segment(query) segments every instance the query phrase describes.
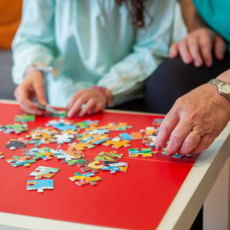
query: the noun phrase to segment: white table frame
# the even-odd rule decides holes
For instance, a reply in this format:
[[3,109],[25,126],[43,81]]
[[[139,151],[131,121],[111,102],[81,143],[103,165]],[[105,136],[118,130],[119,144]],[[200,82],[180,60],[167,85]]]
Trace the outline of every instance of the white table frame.
[[[220,135],[216,139],[210,147],[199,156],[196,162],[190,171],[179,191],[170,206],[156,230],[185,230],[190,228],[198,213],[204,203],[204,230],[215,230],[219,229],[224,230],[229,230],[229,172],[230,138],[229,134],[230,128],[230,122]],[[100,230],[98,229],[112,230],[116,228],[107,228],[99,226],[95,226],[55,220],[5,213],[0,212],[0,230],[20,230],[24,229],[43,230],[61,230],[65,229],[72,230]],[[146,114],[144,113],[117,111],[112,110],[111,112],[136,114]],[[0,103],[17,104],[15,101],[4,100],[0,100]]]

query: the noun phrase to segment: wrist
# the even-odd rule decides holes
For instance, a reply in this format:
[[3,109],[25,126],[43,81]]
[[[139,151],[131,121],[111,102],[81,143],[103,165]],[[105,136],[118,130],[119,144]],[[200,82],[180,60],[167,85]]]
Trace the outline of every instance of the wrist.
[[106,100],[106,105],[108,106],[112,106],[113,95],[112,94],[109,90],[103,87],[101,87],[96,85],[91,88],[93,88],[99,90],[103,95]]
[[201,86],[203,90],[209,94],[223,109],[228,115],[229,121],[230,119],[230,102],[227,98],[220,94],[219,93],[218,88],[217,86],[213,84],[208,83],[206,84],[205,84]]
[[49,73],[53,75],[54,77],[58,77],[58,73],[56,69],[43,63],[34,63],[34,64],[28,67],[25,73],[25,75],[29,74],[31,72],[41,72],[44,77],[45,75],[45,73]]

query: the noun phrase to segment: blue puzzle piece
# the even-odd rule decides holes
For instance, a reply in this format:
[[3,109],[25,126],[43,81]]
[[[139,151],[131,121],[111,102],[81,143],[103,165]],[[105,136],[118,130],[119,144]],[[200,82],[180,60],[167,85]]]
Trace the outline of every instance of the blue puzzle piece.
[[120,133],[122,134],[119,134],[122,139],[125,140],[133,140],[131,136],[129,134],[125,133]]
[[105,141],[112,139],[110,138],[102,140],[92,143],[97,145],[105,142],[107,142]]
[[76,131],[77,130],[77,126],[75,125],[71,125],[57,124],[52,124],[53,127],[63,131],[73,130]]
[[45,190],[43,189],[52,189],[54,188],[54,184],[52,179],[47,179],[49,180],[29,180],[27,183],[27,188],[28,192],[30,190],[37,190],[37,192],[41,193]]

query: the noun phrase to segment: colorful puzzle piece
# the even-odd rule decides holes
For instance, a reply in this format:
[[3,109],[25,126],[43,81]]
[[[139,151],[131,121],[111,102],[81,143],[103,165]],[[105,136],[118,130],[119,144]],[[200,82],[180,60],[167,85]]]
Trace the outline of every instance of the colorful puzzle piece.
[[67,150],[69,151],[65,151],[61,149],[59,149],[55,152],[58,152],[56,153],[57,159],[65,159],[67,161],[76,160],[80,160],[83,156],[81,152],[79,151],[75,151],[74,149],[70,148]]
[[68,163],[68,165],[73,166],[78,163],[81,163],[85,160],[83,158],[79,160],[68,160],[68,161],[64,159],[62,159],[61,163]]
[[[78,173],[77,174],[76,172],[74,177],[70,177],[69,179],[77,184],[77,185],[82,186],[87,184],[96,185],[97,183],[97,181],[101,181],[102,180],[99,176],[95,176],[95,174],[89,172],[89,173],[82,174]],[[76,182],[74,181],[79,180]]]
[[50,148],[44,147],[40,149],[35,147],[33,147],[29,149],[24,149],[22,154],[25,155],[30,156],[34,156],[34,158],[32,159],[39,160],[37,159],[49,160],[53,159],[54,154],[52,149]]
[[16,134],[20,134],[20,133],[28,131],[28,127],[27,124],[22,124],[16,123],[13,125],[7,125],[5,126],[6,130],[4,132],[8,134],[14,133]]
[[85,129],[90,127],[91,126],[96,126],[98,123],[97,119],[96,121],[86,120],[85,121],[74,123],[81,129]]
[[102,168],[102,170],[109,170],[111,174],[115,174],[117,171],[126,172],[128,167],[128,163],[124,162],[120,162],[114,163],[108,162],[110,163],[105,162]]
[[142,130],[139,132],[146,132],[144,133],[148,136],[152,136],[155,135],[156,136],[157,135],[159,131],[159,126],[158,128],[152,127],[146,127],[146,130]]
[[142,138],[142,136],[140,132],[134,132],[131,134],[123,133],[119,134],[123,140],[141,140]]
[[15,122],[20,122],[25,123],[29,121],[35,121],[35,115],[32,115],[25,114],[21,115],[16,115],[15,118]]
[[54,184],[52,179],[47,179],[49,180],[28,180],[27,185],[27,189],[28,191],[33,190],[37,190],[38,193],[42,193],[45,189],[54,189]]
[[19,148],[25,148],[26,146],[27,145],[23,142],[15,140],[11,140],[6,144],[5,148],[10,148],[14,147],[14,149]]
[[58,134],[54,135],[54,137],[56,140],[58,144],[69,143],[73,142],[73,140],[75,136],[71,134],[65,133],[61,134]]
[[97,135],[85,134],[80,134],[78,135],[77,136],[77,137],[80,143],[93,144],[97,145],[102,143],[108,140],[110,140],[110,136],[109,138],[108,134],[103,135],[99,135],[95,134]]
[[13,159],[8,159],[7,161],[9,164],[10,162],[12,166],[15,167],[22,166],[22,165],[26,167],[29,167],[31,163],[35,163],[36,162],[33,158],[32,160],[31,157],[27,156],[20,157],[16,156],[13,156]]
[[69,129],[71,130],[63,131],[64,130],[60,131],[61,134],[68,133],[66,134],[77,135],[78,134],[78,130],[76,131]]
[[118,123],[120,124],[113,123],[109,123],[107,127],[109,130],[114,131],[125,131],[129,128],[132,128],[132,126],[128,126],[127,123]]
[[156,148],[155,147],[156,136],[148,135],[150,136],[146,135],[143,137],[143,144],[148,145],[152,148]]
[[68,111],[56,111],[51,115],[54,117],[66,118],[68,113]]
[[4,157],[3,153],[1,151],[0,153],[0,159],[3,159]]
[[57,173],[59,170],[59,168],[55,168],[42,166],[40,166],[34,170],[36,170],[37,171],[33,171],[30,175],[31,176],[35,176],[35,179],[39,179],[37,180],[44,178],[42,177],[46,178],[50,178],[54,176],[56,172]]
[[147,148],[142,148],[142,150],[138,150],[138,148],[132,148],[134,149],[129,149],[129,157],[133,157],[136,158],[140,155],[142,155],[144,157],[152,157],[152,153],[151,149]]
[[[82,168],[80,169],[84,172],[87,172],[92,170],[92,173],[97,173],[100,171],[98,170],[102,168],[102,164],[101,166],[99,161],[90,161],[87,159],[86,158],[83,162],[77,163],[79,167],[83,167],[84,168]],[[86,166],[84,167],[82,166]]]
[[94,129],[90,131],[86,131],[90,134],[93,135],[103,135],[110,132],[108,129]]
[[71,144],[70,145],[72,149],[77,149],[75,150],[81,151],[86,150],[86,148],[90,149],[95,147],[95,146],[91,144],[81,143],[76,144],[78,143],[73,143]]
[[107,152],[103,152],[99,153],[99,156],[96,156],[94,160],[114,162],[119,162],[117,161],[123,157],[123,154],[117,154],[117,152],[115,151],[112,152],[108,153]]
[[113,141],[109,140],[105,142],[104,141],[103,145],[108,146],[112,145],[113,148],[119,148],[123,146],[125,147],[129,147],[130,145],[129,146],[130,141],[127,140],[123,141]]
[[161,125],[161,124],[163,120],[162,118],[155,118],[153,121],[153,125]]

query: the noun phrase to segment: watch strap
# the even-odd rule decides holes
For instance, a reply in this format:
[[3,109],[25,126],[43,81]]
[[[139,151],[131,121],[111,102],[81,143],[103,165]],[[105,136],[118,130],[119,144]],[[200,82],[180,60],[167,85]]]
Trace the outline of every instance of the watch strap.
[[227,83],[226,83],[218,79],[213,79],[208,82],[209,83],[216,85],[218,88],[219,93],[223,96],[227,98],[229,101],[230,103],[230,94],[225,94],[222,92],[220,87],[224,84],[229,84]]

